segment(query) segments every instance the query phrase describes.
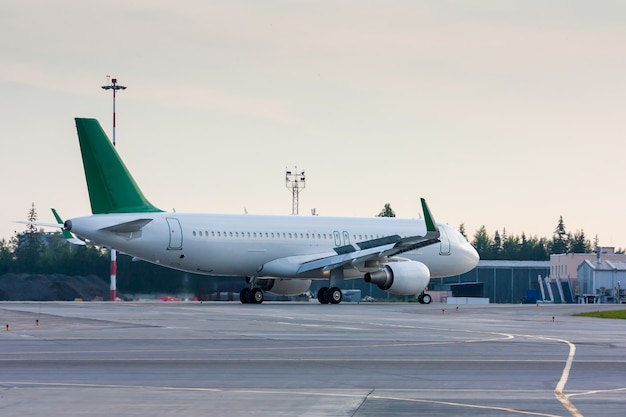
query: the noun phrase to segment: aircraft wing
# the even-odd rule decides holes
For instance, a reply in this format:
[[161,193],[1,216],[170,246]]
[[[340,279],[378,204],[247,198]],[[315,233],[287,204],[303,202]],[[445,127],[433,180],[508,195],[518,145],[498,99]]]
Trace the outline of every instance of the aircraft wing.
[[418,236],[404,239],[400,239],[394,244],[386,244],[364,249],[357,250],[353,245],[347,245],[353,249],[346,247],[336,248],[336,250],[350,250],[348,252],[335,255],[302,263],[297,272],[298,274],[318,269],[321,269],[326,271],[334,269],[350,264],[352,265],[372,260],[376,260],[397,255],[409,251],[434,244],[439,242],[439,231],[436,232],[429,232],[424,236]]
[[333,253],[314,258],[307,256],[307,260],[299,256],[279,259],[265,264],[262,269],[269,275],[271,270],[286,275],[290,272],[297,275],[315,270],[329,271],[340,267],[362,263],[372,260],[378,260],[434,244],[439,242],[440,233],[424,199],[421,199],[426,225],[427,233],[423,236],[414,236],[403,238],[397,235],[388,236],[335,248]]

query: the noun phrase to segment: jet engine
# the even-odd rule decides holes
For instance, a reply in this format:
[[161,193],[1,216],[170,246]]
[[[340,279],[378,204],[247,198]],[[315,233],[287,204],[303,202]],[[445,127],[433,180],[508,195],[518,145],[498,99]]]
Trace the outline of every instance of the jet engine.
[[420,293],[427,287],[430,279],[430,272],[427,266],[421,262],[411,261],[403,261],[399,262],[394,262],[386,265],[380,270],[366,273],[364,279],[366,282],[376,284],[381,289],[397,295],[412,295]]
[[272,278],[255,279],[255,286],[263,290],[279,295],[285,295],[289,296],[298,295],[307,291],[311,284],[311,280],[305,279],[294,279]]

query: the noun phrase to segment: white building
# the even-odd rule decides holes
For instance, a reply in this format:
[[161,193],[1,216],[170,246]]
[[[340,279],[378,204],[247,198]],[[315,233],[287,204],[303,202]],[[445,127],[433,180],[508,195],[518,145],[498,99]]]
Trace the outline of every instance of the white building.
[[595,261],[585,260],[577,269],[579,292],[578,290],[579,301],[587,303],[626,303],[626,262],[619,262],[599,259]]

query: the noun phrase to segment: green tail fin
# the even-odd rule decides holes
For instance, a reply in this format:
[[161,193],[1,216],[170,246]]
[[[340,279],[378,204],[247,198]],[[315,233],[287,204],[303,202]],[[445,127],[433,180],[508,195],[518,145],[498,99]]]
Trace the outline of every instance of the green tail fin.
[[437,232],[438,234],[439,230],[438,227],[430,211],[424,198],[421,198],[421,202],[425,220],[427,232]]
[[91,119],[75,118],[90,200],[92,214],[119,213],[159,212],[163,211],[154,206],[145,198],[97,120]]

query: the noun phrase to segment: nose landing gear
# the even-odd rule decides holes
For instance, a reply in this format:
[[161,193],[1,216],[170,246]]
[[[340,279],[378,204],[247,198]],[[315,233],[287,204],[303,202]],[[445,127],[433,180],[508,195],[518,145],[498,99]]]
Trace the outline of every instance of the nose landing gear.
[[[253,287],[251,288],[246,287],[241,290],[239,296],[241,303],[245,304],[249,303],[254,304],[261,304],[264,300],[264,293],[262,289]],[[254,285],[254,281],[251,279],[252,285]]]

